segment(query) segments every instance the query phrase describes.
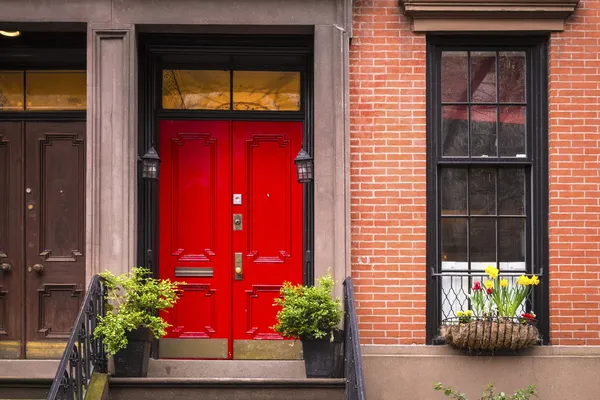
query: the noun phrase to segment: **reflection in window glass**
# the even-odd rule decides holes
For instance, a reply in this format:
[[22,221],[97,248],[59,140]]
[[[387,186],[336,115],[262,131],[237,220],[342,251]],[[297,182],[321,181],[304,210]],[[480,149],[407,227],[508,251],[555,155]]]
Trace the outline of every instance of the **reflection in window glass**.
[[58,110],[86,110],[86,75],[85,71],[26,71],[26,109],[35,111]]
[[163,70],[162,98],[162,105],[164,109],[207,110],[230,110],[230,71],[206,70]]
[[233,110],[240,110],[267,111],[296,111],[300,110],[300,72],[294,72],[249,71],[234,71],[233,78]]
[[23,71],[0,71],[0,111],[23,111],[24,107],[24,86]]

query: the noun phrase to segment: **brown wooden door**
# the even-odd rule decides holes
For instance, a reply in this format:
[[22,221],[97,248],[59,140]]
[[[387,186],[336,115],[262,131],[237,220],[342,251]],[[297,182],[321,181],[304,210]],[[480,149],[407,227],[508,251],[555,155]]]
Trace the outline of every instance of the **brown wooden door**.
[[27,358],[49,358],[61,354],[83,300],[85,279],[84,247],[85,243],[84,221],[85,217],[85,122],[72,122],[68,123],[27,123],[25,130],[26,141],[25,194],[26,285],[27,323],[26,333],[27,349]]
[[23,124],[19,122],[0,122],[0,358],[20,358],[24,356],[22,336],[23,332],[23,317],[24,313],[23,300],[24,234],[23,227],[23,153],[22,136]]

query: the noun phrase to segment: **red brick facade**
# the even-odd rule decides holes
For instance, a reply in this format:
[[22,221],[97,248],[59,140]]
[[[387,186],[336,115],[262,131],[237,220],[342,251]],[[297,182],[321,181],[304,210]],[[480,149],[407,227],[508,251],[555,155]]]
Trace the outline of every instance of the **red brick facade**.
[[[352,275],[355,280],[362,342],[366,344],[425,344],[426,317],[426,35],[412,32],[410,19],[404,16],[396,0],[356,0],[353,13],[354,33],[350,56],[351,211],[352,237]],[[555,345],[600,345],[600,103],[600,61],[596,58],[600,50],[600,1],[581,1],[576,13],[568,20],[566,31],[550,34],[549,90],[550,260],[550,301],[551,343]]]

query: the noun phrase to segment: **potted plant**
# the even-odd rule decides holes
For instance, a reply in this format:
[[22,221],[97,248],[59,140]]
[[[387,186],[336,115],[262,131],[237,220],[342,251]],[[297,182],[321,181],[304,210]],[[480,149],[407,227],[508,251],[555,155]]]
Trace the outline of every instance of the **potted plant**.
[[105,316],[101,318],[93,333],[96,338],[103,337],[104,346],[108,356],[113,356],[115,368],[115,376],[140,377],[146,377],[151,346],[152,338],[160,338],[166,334],[166,330],[170,325],[158,315],[158,311],[173,307],[178,298],[177,289],[181,282],[171,282],[167,280],[160,280],[152,278],[150,270],[143,268],[133,268],[130,272],[117,276],[108,271],[99,274],[104,280],[107,290],[107,311]]
[[299,338],[302,342],[306,373],[308,378],[314,378],[333,377],[335,347],[334,338],[334,332],[342,317],[340,298],[332,299],[332,292],[335,282],[329,273],[319,279],[316,286],[293,285],[286,281],[280,291],[282,297],[275,299],[275,305],[283,307],[277,314],[277,323],[273,328],[285,338]]
[[447,343],[457,348],[478,351],[493,351],[503,349],[517,350],[535,345],[539,340],[539,332],[536,326],[535,314],[531,312],[518,314],[525,300],[529,295],[531,287],[539,284],[539,278],[534,275],[530,277],[523,275],[518,278],[515,284],[511,285],[508,279],[502,279],[498,269],[492,266],[488,266],[485,271],[489,278],[484,282],[475,282],[469,296],[473,310],[456,311],[456,317],[444,320],[440,332]]

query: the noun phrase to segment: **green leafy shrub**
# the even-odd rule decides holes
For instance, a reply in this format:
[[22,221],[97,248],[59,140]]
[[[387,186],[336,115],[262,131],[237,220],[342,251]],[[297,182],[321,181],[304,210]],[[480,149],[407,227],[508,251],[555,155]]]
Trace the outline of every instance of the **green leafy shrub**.
[[94,332],[94,338],[103,337],[104,346],[109,356],[116,354],[119,350],[123,349],[128,345],[127,333],[140,327],[145,327],[150,329],[156,338],[166,335],[166,330],[170,325],[158,315],[158,311],[168,308],[172,308],[178,299],[177,288],[183,282],[171,282],[167,280],[160,280],[152,278],[150,270],[143,268],[134,268],[129,272],[116,277],[109,270],[99,275],[104,278],[107,289],[106,299],[108,300],[106,316],[100,319],[99,323]]
[[[488,384],[488,385],[479,400],[528,400],[534,397],[538,397],[536,392],[535,385],[530,385],[525,389],[520,389],[515,392],[515,394],[508,396],[503,392],[495,393],[493,384]],[[445,396],[457,400],[468,400],[465,394],[457,392],[451,387],[446,387],[440,382],[434,383],[434,390],[443,392]]]
[[280,291],[282,297],[275,299],[275,306],[283,307],[277,314],[277,324],[272,328],[284,337],[299,338],[306,340],[320,339],[332,334],[342,317],[340,299],[333,299],[331,294],[334,286],[334,281],[330,274],[319,278],[317,286],[293,285],[286,281]]

